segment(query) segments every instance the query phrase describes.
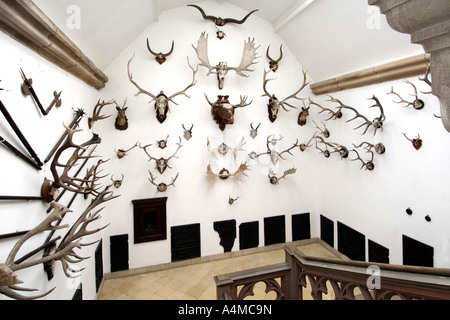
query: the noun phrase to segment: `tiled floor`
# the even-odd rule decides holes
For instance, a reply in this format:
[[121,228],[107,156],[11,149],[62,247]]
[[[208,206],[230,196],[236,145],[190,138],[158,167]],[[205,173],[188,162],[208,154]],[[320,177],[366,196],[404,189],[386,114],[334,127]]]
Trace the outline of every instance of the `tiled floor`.
[[[182,267],[119,278],[105,280],[100,294],[99,295],[99,300],[161,300],[165,299],[172,300],[216,300],[216,288],[214,276],[227,273],[269,265],[284,262],[285,260],[285,253],[283,249],[277,250],[203,263]],[[319,244],[311,244],[300,247],[304,254],[329,257],[333,255]],[[261,286],[255,285],[255,295],[251,298],[260,300],[267,299],[274,299],[273,292],[268,294],[264,292],[265,286],[261,282]]]

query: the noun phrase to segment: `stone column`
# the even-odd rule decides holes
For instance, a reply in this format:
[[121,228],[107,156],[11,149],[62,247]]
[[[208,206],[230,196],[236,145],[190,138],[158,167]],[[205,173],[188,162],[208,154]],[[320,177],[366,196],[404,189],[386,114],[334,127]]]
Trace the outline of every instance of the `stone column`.
[[431,60],[430,71],[432,79],[432,93],[440,99],[442,121],[446,130],[450,132],[450,39],[450,0],[368,0],[369,5],[374,5],[379,7],[382,14],[385,14],[388,23],[394,30],[411,35],[411,42],[417,44],[421,44],[426,52],[431,54]]

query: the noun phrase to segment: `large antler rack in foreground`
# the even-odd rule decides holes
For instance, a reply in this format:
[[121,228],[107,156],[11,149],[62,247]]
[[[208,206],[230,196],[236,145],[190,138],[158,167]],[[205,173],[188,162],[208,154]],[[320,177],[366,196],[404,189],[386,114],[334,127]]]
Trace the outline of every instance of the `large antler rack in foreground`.
[[23,300],[37,299],[47,295],[54,290],[54,288],[42,294],[33,296],[23,296],[16,291],[36,291],[33,289],[24,288],[17,286],[23,282],[19,280],[15,272],[41,264],[59,260],[62,264],[65,276],[72,277],[83,270],[76,271],[70,268],[69,263],[78,263],[88,258],[80,257],[75,251],[76,248],[81,249],[81,247],[92,245],[93,243],[86,244],[81,242],[83,237],[94,234],[107,227],[107,226],[92,230],[86,229],[90,224],[100,218],[99,213],[103,208],[91,213],[96,207],[103,203],[116,198],[107,186],[89,205],[70,229],[61,241],[49,255],[33,260],[29,261],[32,257],[47,247],[55,244],[62,237],[58,237],[48,241],[43,245],[18,259],[16,258],[20,250],[29,239],[36,235],[46,231],[54,231],[70,227],[67,225],[54,225],[53,222],[60,222],[66,213],[72,212],[71,210],[56,202],[52,202],[51,205],[54,209],[42,222],[19,239],[10,252],[4,264],[0,264],[0,293],[14,299]]
[[[46,202],[50,202],[55,199],[61,187],[69,191],[82,194],[89,193],[87,186],[83,186],[83,183],[90,184],[90,182],[94,182],[98,179],[94,176],[88,179],[82,179],[69,176],[69,170],[77,165],[78,160],[98,157],[93,155],[85,156],[80,155],[80,151],[85,150],[91,145],[98,144],[101,142],[100,136],[94,133],[91,139],[80,145],[73,143],[73,137],[76,132],[83,131],[80,129],[72,129],[63,124],[68,133],[67,138],[63,145],[56,151],[55,155],[50,167],[50,170],[53,176],[53,181],[45,179],[42,187],[41,194]],[[75,149],[70,157],[65,164],[60,164],[60,158],[64,151],[65,151],[71,148]],[[60,175],[57,169],[59,167],[64,168],[62,173]]]

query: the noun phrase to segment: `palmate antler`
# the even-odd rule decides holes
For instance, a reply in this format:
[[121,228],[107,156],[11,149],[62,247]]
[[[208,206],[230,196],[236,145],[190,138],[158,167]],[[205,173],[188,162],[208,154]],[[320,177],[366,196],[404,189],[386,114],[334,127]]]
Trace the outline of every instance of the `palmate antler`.
[[33,289],[18,287],[23,281],[19,280],[15,272],[41,264],[57,261],[61,261],[64,273],[69,277],[73,277],[77,273],[83,270],[74,270],[68,265],[71,263],[77,263],[87,259],[79,256],[75,251],[76,248],[81,249],[81,247],[91,245],[92,243],[87,244],[81,243],[83,237],[94,234],[107,227],[107,226],[93,230],[87,230],[88,225],[100,218],[99,213],[102,209],[95,212],[91,213],[100,204],[118,197],[113,195],[108,186],[98,195],[84,211],[79,218],[69,230],[61,241],[50,254],[34,260],[29,260],[35,255],[47,247],[54,245],[62,237],[58,237],[48,241],[43,245],[18,259],[16,258],[20,250],[29,239],[36,235],[46,231],[55,231],[70,227],[67,225],[54,225],[55,222],[59,223],[63,218],[66,213],[73,212],[57,202],[50,203],[53,209],[49,215],[39,224],[19,239],[10,252],[4,264],[0,264],[0,293],[14,299],[23,300],[37,299],[47,295],[54,290],[54,288],[42,294],[33,296],[23,296],[16,291],[37,291]]
[[[68,132],[66,140],[56,152],[50,167],[50,170],[53,176],[53,181],[46,179],[45,180],[42,187],[41,193],[45,201],[50,202],[55,199],[59,188],[63,188],[69,191],[85,194],[87,187],[82,185],[85,183],[89,183],[90,180],[73,177],[69,177],[69,170],[77,165],[78,160],[97,157],[92,155],[86,156],[80,155],[80,151],[86,150],[90,145],[99,144],[101,141],[100,137],[94,133],[91,139],[80,145],[75,144],[73,141],[73,137],[76,132],[83,131],[80,129],[72,129],[63,124],[67,131]],[[69,150],[67,149],[74,148],[72,155],[65,164],[60,164],[60,158],[64,151]],[[64,168],[62,174],[59,174],[57,168],[60,167]]]
[[219,89],[222,89],[225,76],[229,70],[233,70],[239,75],[243,77],[247,77],[249,76],[243,72],[253,72],[254,70],[248,68],[258,62],[254,60],[260,57],[256,57],[256,52],[259,47],[255,46],[254,39],[250,40],[250,38],[244,43],[244,47],[241,62],[238,67],[229,67],[226,62],[221,62],[213,67],[209,61],[208,52],[208,35],[203,31],[197,43],[197,48],[192,45],[192,46],[196,52],[197,56],[200,61],[200,66],[204,66],[208,69],[207,76],[213,73],[217,74],[217,76],[219,83]]

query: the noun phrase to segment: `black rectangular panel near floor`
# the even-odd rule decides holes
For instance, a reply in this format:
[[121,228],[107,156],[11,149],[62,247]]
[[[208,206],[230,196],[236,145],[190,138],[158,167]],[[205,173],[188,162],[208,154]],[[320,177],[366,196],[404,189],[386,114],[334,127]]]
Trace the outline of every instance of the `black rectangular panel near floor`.
[[240,224],[239,229],[239,236],[240,250],[245,249],[257,247],[259,246],[259,224],[258,220],[253,222],[248,222]]
[[276,216],[264,218],[264,232],[265,246],[279,243],[283,243],[286,241],[285,232],[285,215]]
[[82,284],[81,282],[79,286],[72,297],[72,300],[75,301],[79,301],[83,300],[82,288]]
[[123,235],[110,236],[110,245],[111,267],[111,272],[120,271],[129,269],[129,256],[128,237],[128,233]]
[[320,217],[320,239],[329,245],[334,248],[334,222],[331,220],[322,215]]
[[350,259],[360,261],[365,261],[365,236],[359,232],[349,227],[342,223],[338,222],[337,226],[338,228],[338,251],[345,255]]
[[201,257],[200,238],[200,224],[192,224],[188,225],[177,226],[171,227],[171,258],[172,262],[194,258]]
[[385,263],[389,263],[389,249],[371,240],[368,240],[368,261],[370,262]]
[[214,222],[213,227],[216,232],[218,232],[220,239],[220,245],[224,248],[224,252],[230,252],[232,249],[236,236],[236,220],[232,220],[220,221]]
[[417,266],[430,267],[434,267],[434,248],[428,245],[411,238],[404,235],[402,236],[403,250],[403,264],[406,265]]
[[95,252],[95,275],[96,287],[96,291],[97,293],[99,289],[103,278],[103,264],[102,245],[102,240],[100,240]]
[[292,235],[293,241],[302,240],[311,238],[310,225],[310,213],[301,213],[303,214],[298,214],[292,215]]

